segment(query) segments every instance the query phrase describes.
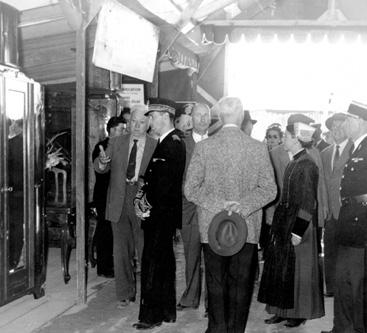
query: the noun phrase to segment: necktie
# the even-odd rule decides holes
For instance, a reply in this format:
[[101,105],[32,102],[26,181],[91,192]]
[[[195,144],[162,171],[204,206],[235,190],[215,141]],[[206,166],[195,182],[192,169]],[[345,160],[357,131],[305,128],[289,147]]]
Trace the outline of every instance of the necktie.
[[336,145],[336,148],[334,158],[333,165],[333,169],[335,169],[335,166],[338,161],[340,157],[340,146],[338,145]]
[[129,180],[131,180],[135,175],[136,160],[137,150],[137,144],[138,140],[134,139],[133,141],[134,141],[130,154],[129,158],[127,171],[126,174],[126,178]]

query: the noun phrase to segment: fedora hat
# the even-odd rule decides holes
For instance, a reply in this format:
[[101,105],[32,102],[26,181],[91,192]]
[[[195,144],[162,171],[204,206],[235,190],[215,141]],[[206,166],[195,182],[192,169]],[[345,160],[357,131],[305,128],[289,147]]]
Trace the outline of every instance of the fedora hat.
[[247,227],[246,221],[237,213],[233,213],[229,216],[227,211],[222,211],[215,215],[211,222],[209,226],[208,233],[208,240],[210,248],[217,254],[223,256],[230,256],[235,254],[241,250],[244,245],[246,241],[248,232]]
[[343,113],[336,113],[327,119],[326,120],[325,124],[328,129],[331,130],[334,121],[344,121],[347,117],[347,115]]
[[252,119],[249,111],[248,110],[244,110],[244,119],[243,121],[247,123],[247,122],[251,121],[253,125],[257,123],[257,120]]

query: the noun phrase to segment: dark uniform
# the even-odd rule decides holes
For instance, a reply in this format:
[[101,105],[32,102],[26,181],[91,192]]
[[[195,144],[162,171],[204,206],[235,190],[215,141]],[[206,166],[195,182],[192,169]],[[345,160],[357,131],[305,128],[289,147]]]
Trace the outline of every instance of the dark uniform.
[[151,159],[144,177],[145,184],[143,189],[147,202],[152,206],[149,217],[142,221],[142,227],[144,231],[144,247],[142,259],[141,284],[141,296],[139,321],[149,324],[159,323],[163,321],[172,322],[176,320],[175,268],[175,258],[173,248],[173,238],[176,229],[180,229],[182,224],[182,181],[185,164],[185,145],[177,130],[173,130],[158,145]]
[[337,236],[338,250],[336,268],[336,282],[334,308],[334,326],[332,333],[367,332],[365,307],[366,297],[365,293],[366,261],[367,237],[367,137],[365,137],[351,155],[344,169],[340,190],[342,204],[339,217],[337,224]]

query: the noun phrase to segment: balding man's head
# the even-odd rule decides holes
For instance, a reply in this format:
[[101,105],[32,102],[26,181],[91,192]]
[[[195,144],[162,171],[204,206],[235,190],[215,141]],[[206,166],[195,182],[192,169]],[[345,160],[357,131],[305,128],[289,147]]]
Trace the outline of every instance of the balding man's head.
[[137,137],[141,137],[145,135],[148,127],[148,117],[145,116],[147,109],[146,105],[134,105],[131,110],[130,129],[132,136]]
[[204,135],[208,130],[210,123],[211,119],[210,110],[208,106],[206,104],[198,103],[193,108],[192,112],[193,130],[198,133],[202,135]]
[[218,103],[219,116],[223,123],[224,124],[235,124],[239,126],[240,126],[243,120],[244,115],[243,111],[243,107],[241,102],[239,98],[235,97],[223,97]]

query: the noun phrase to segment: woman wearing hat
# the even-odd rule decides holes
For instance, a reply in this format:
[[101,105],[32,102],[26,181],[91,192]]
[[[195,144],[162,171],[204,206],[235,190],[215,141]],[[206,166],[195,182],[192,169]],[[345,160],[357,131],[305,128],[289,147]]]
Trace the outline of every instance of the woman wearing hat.
[[295,123],[287,126],[284,142],[285,148],[292,153],[293,159],[287,166],[283,180],[283,189],[280,202],[276,209],[272,223],[270,241],[265,260],[258,298],[260,302],[267,304],[266,311],[274,316],[264,321],[269,324],[278,323],[287,320],[285,327],[297,327],[308,319],[314,319],[324,316],[324,309],[322,289],[322,280],[318,263],[317,240],[317,190],[319,174],[318,168],[310,155],[306,152],[306,148],[312,145],[312,135],[315,129],[308,125],[301,123]]

